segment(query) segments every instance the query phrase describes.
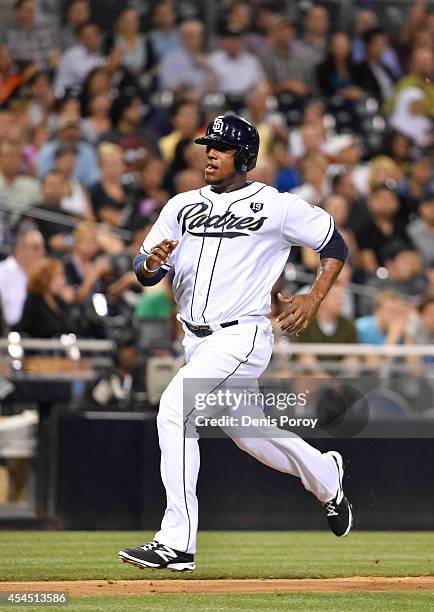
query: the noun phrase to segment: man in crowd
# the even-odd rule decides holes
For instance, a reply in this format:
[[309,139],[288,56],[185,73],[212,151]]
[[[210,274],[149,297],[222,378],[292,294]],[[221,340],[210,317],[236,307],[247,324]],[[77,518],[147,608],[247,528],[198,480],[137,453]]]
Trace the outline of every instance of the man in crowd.
[[77,43],[65,51],[60,60],[59,66],[55,83],[55,90],[58,92],[63,92],[67,90],[79,90],[91,70],[97,67],[105,65],[107,62],[100,49],[102,41],[101,33],[97,24],[91,22],[87,22],[78,27],[77,31],[78,39]]
[[59,43],[56,30],[51,24],[38,22],[36,12],[36,0],[17,0],[15,4],[16,26],[6,31],[6,40],[15,61],[22,62],[35,63],[40,70],[47,70],[52,68],[57,65],[59,57]]
[[243,32],[237,29],[225,27],[221,32],[221,48],[211,53],[209,60],[209,64],[215,76],[218,89],[228,96],[240,99],[243,99],[246,93],[257,83],[265,78],[263,69],[257,58],[252,54],[245,51],[243,43]]
[[419,206],[419,217],[413,220],[409,225],[407,231],[415,246],[423,258],[426,264],[434,260],[434,188],[430,188],[423,194],[421,202]]
[[54,159],[56,151],[65,146],[73,145],[77,151],[77,156],[76,165],[72,176],[85,185],[90,186],[98,180],[99,176],[99,165],[95,149],[91,144],[81,139],[80,126],[80,117],[73,115],[65,115],[60,119],[57,138],[47,143],[41,148],[38,159],[38,176],[41,178],[54,167]]
[[38,181],[33,177],[21,174],[21,169],[23,161],[23,148],[21,143],[7,139],[0,142],[0,199],[11,212],[21,213],[40,198],[40,186]]
[[10,327],[14,326],[21,318],[23,307],[27,293],[27,284],[29,272],[33,265],[39,261],[45,254],[44,240],[42,235],[33,224],[23,225],[16,235],[13,253],[0,263],[0,304],[5,322]]
[[381,104],[393,94],[394,79],[393,75],[387,66],[383,63],[383,58],[387,45],[387,36],[384,30],[380,28],[374,28],[367,31],[364,36],[366,59],[358,65],[356,70],[358,85],[375,97]]
[[180,45],[165,54],[159,68],[159,76],[160,88],[175,91],[182,87],[192,87],[200,96],[208,90],[214,87],[215,83],[212,73],[208,65],[208,61],[204,49],[204,29],[201,22],[194,20],[189,20],[183,22],[180,28],[181,40]]

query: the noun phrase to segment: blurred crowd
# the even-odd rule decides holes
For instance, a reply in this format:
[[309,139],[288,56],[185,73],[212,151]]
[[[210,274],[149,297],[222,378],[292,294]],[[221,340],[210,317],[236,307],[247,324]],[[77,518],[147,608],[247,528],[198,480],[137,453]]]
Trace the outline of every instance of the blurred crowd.
[[[291,191],[331,212],[349,247],[349,259],[341,276],[306,335],[295,341],[434,344],[434,83],[434,7],[425,0],[409,2],[398,27],[391,28],[378,3],[354,3],[352,22],[341,32],[328,4],[237,0],[218,3],[215,31],[206,32],[200,3],[183,12],[174,1],[117,3],[111,27],[100,27],[104,21],[88,0],[69,0],[55,16],[38,0],[16,0],[0,26],[0,234],[1,238],[0,297],[2,334],[15,329],[25,336],[50,338],[73,332],[77,337],[114,339],[118,344],[117,370],[121,381],[132,373],[144,351],[171,354],[178,332],[169,277],[159,286],[142,289],[132,273],[132,260],[162,207],[173,194],[203,186],[203,149],[192,142],[214,115],[236,111],[256,124],[262,141],[257,167],[248,178],[274,185],[280,192]],[[295,248],[273,295],[272,315],[277,311],[276,291],[303,291],[318,263],[315,252]]]

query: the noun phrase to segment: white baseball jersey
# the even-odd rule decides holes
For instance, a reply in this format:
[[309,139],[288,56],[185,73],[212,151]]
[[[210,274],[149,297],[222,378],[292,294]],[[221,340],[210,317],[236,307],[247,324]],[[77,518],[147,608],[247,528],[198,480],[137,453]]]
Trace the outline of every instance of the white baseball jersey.
[[243,317],[269,315],[272,287],[281,274],[293,245],[302,245],[320,252],[330,239],[334,231],[334,220],[328,213],[290,193],[280,193],[274,188],[258,182],[253,182],[240,189],[230,192],[217,193],[209,186],[176,195],[168,201],[140,249],[140,254],[148,254],[155,245],[165,239],[180,240],[168,263],[163,266],[166,270],[174,269],[173,291],[182,319],[197,324],[222,323]]

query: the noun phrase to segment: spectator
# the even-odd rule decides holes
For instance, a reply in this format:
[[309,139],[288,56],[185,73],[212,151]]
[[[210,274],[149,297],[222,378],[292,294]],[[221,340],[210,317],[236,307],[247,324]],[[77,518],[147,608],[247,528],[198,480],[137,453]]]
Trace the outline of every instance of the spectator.
[[[327,144],[335,135],[333,131],[326,124],[325,108],[322,102],[312,98],[304,107],[302,116],[301,125],[295,127],[291,131],[289,137],[289,151],[296,159],[301,159],[313,148],[315,152],[327,154]],[[317,143],[312,148],[311,142]]]
[[72,292],[67,285],[62,262],[56,259],[44,258],[32,267],[29,275],[28,288],[28,294],[24,306],[22,316],[16,327],[19,332],[31,337],[51,338],[68,333],[78,334],[79,330],[71,308]]
[[92,209],[89,198],[87,193],[78,180],[72,176],[76,164],[77,154],[77,150],[72,144],[58,149],[55,154],[54,161],[54,170],[59,172],[64,176],[65,182],[65,192],[61,202],[61,209],[66,213],[89,220],[94,218]]
[[202,23],[193,19],[183,22],[180,29],[181,35],[181,42],[179,46],[166,53],[159,66],[159,78],[160,88],[175,91],[182,87],[193,87],[200,96],[213,87],[215,83],[213,74],[208,65],[208,61],[204,49],[204,31]]
[[303,54],[299,52],[295,37],[295,27],[291,20],[283,16],[275,16],[270,25],[267,37],[267,44],[262,53],[261,57],[267,77],[271,84],[273,94],[278,95],[285,93],[290,93],[302,100],[311,92],[312,83],[309,79],[309,72],[310,62],[306,68]]
[[169,194],[162,187],[165,176],[166,166],[162,160],[152,157],[148,157],[143,161],[140,172],[140,185],[136,195],[135,214],[137,219],[155,219],[161,209],[166,203],[169,198]]
[[251,5],[243,0],[234,0],[229,6],[226,15],[226,22],[229,28],[233,28],[244,31],[250,31],[252,28],[252,12]]
[[152,50],[158,61],[161,61],[167,53],[174,50],[180,46],[180,39],[176,24],[176,16],[172,0],[162,0],[155,5],[152,16],[153,27],[149,33],[149,37]]
[[268,158],[274,170],[274,187],[280,192],[292,191],[296,187],[300,185],[302,181],[298,168],[295,164],[293,159],[288,152],[288,145],[287,140],[281,137],[274,137],[271,143],[268,152]]
[[32,225],[23,226],[18,231],[15,239],[14,252],[4,260],[0,262],[0,304],[4,319],[6,323],[9,327],[13,326],[20,320],[27,292],[27,284],[29,272],[32,268],[45,254],[44,240],[42,234]]
[[101,180],[93,186],[90,191],[90,195],[92,203],[92,207],[98,220],[114,227],[122,227],[125,223],[132,210],[132,193],[124,187],[122,183],[122,178],[124,171],[123,151],[120,146],[110,143],[102,143],[98,148],[101,171]]
[[50,136],[54,137],[59,130],[62,123],[65,118],[73,118],[77,120],[80,129],[81,131],[81,109],[79,100],[75,94],[68,94],[63,97],[56,100],[53,114],[49,118],[48,125],[50,132]]
[[411,166],[410,159],[410,152],[411,140],[406,136],[395,130],[390,130],[385,135],[381,148],[383,153],[395,162],[399,168],[403,177],[407,174]]
[[141,100],[137,95],[131,94],[120,94],[113,102],[111,112],[111,116],[113,127],[111,131],[101,136],[100,142],[108,142],[119,145],[123,151],[125,167],[125,180],[131,183],[137,183],[139,168],[142,161],[149,155],[159,156],[159,152],[153,137],[143,126],[144,107]]
[[[376,15],[373,11],[361,9],[357,11],[355,18],[352,51],[352,56],[353,60],[357,65],[366,61],[365,37],[369,31],[380,29]],[[389,71],[395,80],[402,76],[402,72],[397,52],[393,46],[388,45],[385,49],[381,57],[381,62]]]
[[[385,269],[381,271],[381,274],[370,277],[367,282],[366,286],[378,292],[388,289],[392,289],[404,299],[414,298],[424,293],[427,288],[427,281],[423,273],[423,268],[421,256],[410,246],[398,240],[394,240],[387,245],[382,251]],[[372,299],[366,298],[360,299],[360,311],[364,313],[372,311]]]
[[46,123],[41,123],[30,129],[28,135],[28,142],[24,145],[23,149],[24,163],[29,175],[33,176],[37,176],[37,170],[39,154],[42,147],[48,140],[48,131]]
[[336,32],[331,37],[327,59],[317,67],[317,79],[320,90],[323,96],[328,97],[337,95],[343,97],[345,100],[354,102],[360,100],[366,93],[357,85],[357,73],[356,68],[351,59],[351,49],[349,37],[345,32]]
[[428,281],[428,294],[433,295],[434,295],[434,260],[431,260],[427,265],[425,270],[427,279]]
[[303,24],[304,28],[303,38],[298,44],[300,54],[303,56],[306,73],[305,77],[311,84],[316,84],[316,67],[326,59],[328,43],[329,19],[329,15],[327,10],[324,6],[318,5],[313,5],[306,13]]
[[[411,313],[411,308],[400,297],[396,291],[390,289],[379,292],[375,297],[374,302],[373,314],[361,317],[356,320],[356,325],[359,341],[364,344],[384,345],[385,344],[397,344],[403,337],[406,325]],[[368,360],[377,362],[376,356],[372,354],[372,359]]]
[[94,224],[87,222],[83,222],[75,230],[73,236],[73,245],[71,254],[65,264],[65,271],[68,282],[74,291],[74,301],[78,303],[82,303],[91,298],[92,294],[105,292],[106,284],[103,279],[110,271],[110,261],[107,255],[96,256],[100,249],[98,237]]
[[73,145],[78,150],[76,164],[72,176],[78,180],[86,186],[90,186],[98,180],[99,172],[98,161],[94,147],[89,143],[81,139],[80,128],[80,118],[74,115],[65,115],[60,119],[58,129],[57,138],[45,144],[41,149],[38,162],[38,176],[41,178],[54,167],[54,159],[56,151],[61,147]]
[[353,230],[348,226],[349,221],[350,207],[348,201],[342,196],[331,194],[324,200],[323,207],[334,219],[336,227],[343,237],[348,247],[348,260],[353,266],[357,266],[358,262],[358,248],[356,239]]
[[257,82],[265,79],[263,68],[257,58],[244,50],[243,41],[244,32],[238,30],[226,28],[221,31],[221,48],[211,53],[209,60],[209,64],[215,76],[218,89],[226,95],[243,100],[248,91],[255,86]]
[[[5,44],[0,44],[0,106],[8,105],[7,104],[11,98],[15,95],[23,83],[24,81],[24,74],[21,74],[13,65],[13,60],[9,49]],[[30,70],[35,70],[32,66]]]
[[111,77],[107,68],[102,65],[91,70],[88,74],[82,88],[80,95],[81,114],[85,117],[88,116],[90,104],[92,100],[95,96],[102,95],[111,101],[113,97],[113,91],[111,85]]
[[66,24],[61,28],[60,37],[61,50],[64,51],[78,43],[77,36],[77,31],[86,23],[90,21],[91,14],[89,0],[70,0],[66,9]]
[[194,143],[189,140],[181,140],[176,147],[174,160],[170,166],[166,179],[166,182],[171,190],[173,187],[173,177],[178,173],[188,168],[198,170],[203,174],[203,158],[204,152],[199,149]]
[[[418,306],[417,312],[408,318],[406,330],[407,342],[418,345],[425,345],[430,344],[434,345],[434,295],[426,295],[420,302]],[[432,357],[428,360],[432,363]]]
[[15,4],[16,27],[6,30],[6,41],[13,57],[16,62],[26,62],[34,64],[40,70],[48,70],[53,68],[57,65],[59,57],[59,43],[56,31],[50,24],[37,21],[35,0],[17,0]]
[[382,62],[387,45],[387,35],[385,31],[380,28],[374,28],[365,32],[364,37],[366,60],[357,65],[356,72],[358,85],[366,92],[370,94],[376,98],[380,104],[389,98],[393,93],[394,77],[388,67]]
[[328,169],[328,175],[333,176],[341,172],[351,173],[351,179],[354,186],[359,195],[364,196],[368,195],[369,165],[361,163],[362,153],[361,141],[359,137],[353,134],[342,134],[333,137],[322,145],[322,149],[329,158],[332,163]]
[[55,83],[55,91],[62,93],[69,90],[79,91],[90,71],[95,68],[106,64],[106,60],[100,51],[102,39],[100,29],[95,23],[87,22],[80,26],[77,31],[78,43],[66,50],[62,55],[60,60]]
[[32,204],[40,198],[40,186],[38,181],[34,177],[22,175],[21,169],[23,162],[23,146],[18,142],[7,140],[0,141],[0,199],[11,212],[21,213],[28,209]]
[[330,186],[326,176],[326,171],[328,166],[328,162],[326,158],[320,154],[312,153],[303,160],[301,167],[303,175],[304,182],[292,191],[297,194],[303,199],[313,204],[321,204],[330,192]]
[[170,133],[159,140],[159,147],[163,157],[167,163],[171,163],[174,157],[176,146],[181,140],[193,140],[197,134],[200,124],[199,106],[195,103],[187,100],[182,100],[174,106],[171,116],[171,121],[173,129]]
[[34,205],[44,214],[42,218],[36,218],[35,221],[45,240],[47,246],[49,250],[61,253],[69,250],[72,244],[72,235],[69,226],[59,220],[51,213],[62,213],[61,202],[66,190],[66,181],[64,175],[57,171],[52,170],[46,174],[42,181],[42,199]]
[[433,75],[434,66],[432,49],[428,47],[417,47],[413,52],[411,58],[412,71],[396,83],[394,96],[386,102],[384,109],[386,114],[390,114],[390,125],[410,138],[420,146],[426,146],[432,142],[432,122],[434,115],[434,86],[431,80]]
[[[312,154],[321,155],[327,154],[324,140],[325,136],[325,132],[323,127],[316,124],[303,123],[298,133],[292,139],[290,136],[290,152],[296,151],[295,158],[301,163],[302,159]],[[300,145],[293,148],[294,142],[299,135],[300,139],[298,145]]]
[[50,116],[53,111],[54,100],[54,96],[51,79],[47,73],[43,72],[36,72],[28,82],[29,90],[31,123],[35,127],[44,122],[48,122]]
[[110,131],[112,125],[110,116],[111,104],[111,97],[105,93],[101,93],[93,96],[90,100],[88,106],[88,112],[86,117],[82,123],[82,132],[84,137],[90,142],[95,145],[104,134]]
[[101,407],[108,406],[112,409],[115,405],[118,409],[124,407],[128,407],[132,399],[132,395],[138,391],[143,392],[143,371],[144,365],[141,351],[137,348],[137,337],[134,329],[129,328],[128,330],[120,330],[115,339],[116,343],[115,360],[115,370],[112,372],[104,372],[97,382],[92,381],[86,395],[90,395],[89,399],[93,401]]
[[408,175],[404,180],[400,182],[397,189],[402,202],[401,211],[401,216],[406,223],[410,219],[417,218],[420,203],[422,200],[424,193],[430,190],[430,180],[432,180],[433,164],[427,156],[421,156],[411,164]]
[[269,166],[270,162],[267,158],[273,138],[279,136],[285,139],[287,138],[287,128],[280,114],[270,109],[273,100],[271,96],[271,89],[267,81],[261,80],[249,91],[245,98],[246,106],[241,114],[246,119],[253,123],[256,127],[258,131],[260,139],[260,147],[256,167]]
[[140,250],[144,240],[148,234],[152,226],[146,219],[137,220],[134,226],[133,239],[130,245],[120,254],[111,258],[110,269],[110,284],[108,288],[108,294],[114,298],[122,300],[130,309],[134,309],[137,305],[143,288],[138,282],[133,269],[133,262],[134,258]]
[[[349,212],[350,208],[347,200],[342,196],[331,194],[322,201],[322,206],[334,219],[336,229],[341,233],[348,247],[348,255],[347,262],[354,266],[357,266],[359,256],[357,242],[354,234],[348,223]],[[302,248],[302,260],[304,264],[309,270],[316,271],[319,263],[319,255],[310,249]],[[342,274],[338,277],[341,278]]]
[[375,274],[378,267],[384,265],[384,260],[383,253],[386,246],[398,238],[407,244],[409,240],[404,224],[397,217],[399,202],[396,193],[392,191],[385,185],[379,185],[370,195],[367,202],[370,219],[361,227],[356,232],[356,236],[360,252],[360,258],[359,262],[362,269],[369,274]]
[[367,206],[364,199],[361,198],[356,189],[354,184],[352,172],[345,169],[337,172],[331,177],[332,190],[334,194],[339,195],[345,198],[349,205],[349,210],[348,223],[350,228],[357,234],[358,229],[368,222],[370,218]]
[[203,173],[193,168],[188,168],[184,170],[179,172],[174,176],[174,180],[175,194],[183,193],[183,192],[191,190],[199,189],[204,186],[204,182]]
[[155,62],[151,48],[147,39],[140,31],[140,24],[138,12],[131,8],[126,8],[121,11],[115,25],[115,31],[113,41],[113,49],[118,57],[118,67],[122,68],[130,77],[136,78],[143,72],[151,70]]
[[409,235],[413,243],[416,247],[426,264],[434,260],[434,189],[429,189],[423,196],[419,206],[419,211],[420,217],[413,220],[409,225],[407,229]]
[[379,155],[374,157],[369,161],[367,171],[368,185],[365,194],[366,195],[371,191],[375,189],[377,185],[384,184],[396,187],[402,176],[401,168],[389,157],[385,155]]
[[229,7],[226,16],[226,24],[229,29],[241,30],[241,31],[245,32],[244,41],[245,50],[257,56],[259,51],[265,47],[266,43],[265,38],[257,31],[253,31],[253,13],[251,4],[243,0],[235,0]]
[[433,24],[433,13],[429,9],[427,0],[416,0],[410,4],[406,19],[399,36],[399,48],[403,63],[406,67],[409,58],[413,49],[419,46],[432,46],[434,29]]
[[352,53],[353,61],[358,64],[364,62],[366,58],[364,39],[365,33],[378,27],[378,21],[377,16],[374,11],[367,9],[358,9],[354,17],[353,32]]
[[[317,314],[312,320],[306,332],[299,336],[291,335],[291,342],[314,343],[358,343],[358,338],[356,328],[352,320],[345,318],[340,314],[342,309],[343,301],[343,288],[335,285],[331,289],[326,297],[321,304]],[[311,355],[303,355],[299,360],[307,365],[311,365],[317,361],[342,361],[347,363],[354,361],[354,358],[342,356],[322,355],[317,356]]]

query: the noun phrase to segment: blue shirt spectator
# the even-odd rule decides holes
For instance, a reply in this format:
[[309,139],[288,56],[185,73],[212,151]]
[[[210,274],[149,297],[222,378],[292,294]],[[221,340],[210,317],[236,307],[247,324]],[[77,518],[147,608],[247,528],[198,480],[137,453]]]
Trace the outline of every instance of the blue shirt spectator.
[[203,26],[199,21],[191,20],[183,23],[181,27],[181,31],[182,41],[181,45],[166,54],[161,63],[159,69],[159,77],[160,87],[164,89],[178,90],[181,87],[191,87],[201,94],[205,93],[208,89],[211,72],[207,63],[207,57],[203,50]]
[[95,149],[90,143],[80,140],[79,121],[77,117],[66,116],[62,118],[59,124],[59,131],[56,139],[45,144],[41,149],[38,161],[38,177],[41,178],[54,168],[54,157],[57,150],[63,146],[73,144],[77,151],[76,165],[72,174],[72,177],[80,181],[86,186],[90,186],[98,181],[99,177],[99,167],[98,160]]
[[376,319],[374,315],[369,315],[361,317],[356,320],[356,327],[358,335],[359,341],[362,343],[367,344],[384,345],[386,338],[386,334],[378,328]]

